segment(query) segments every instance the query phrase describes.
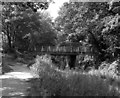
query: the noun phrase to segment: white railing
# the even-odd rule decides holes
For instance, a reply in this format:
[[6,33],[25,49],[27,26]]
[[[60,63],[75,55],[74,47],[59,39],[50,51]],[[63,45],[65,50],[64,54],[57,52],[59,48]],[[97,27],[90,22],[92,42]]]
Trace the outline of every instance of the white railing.
[[81,52],[81,50],[84,50],[79,47],[73,47],[67,46],[59,47],[49,46],[45,47],[43,45],[40,51],[43,52]]

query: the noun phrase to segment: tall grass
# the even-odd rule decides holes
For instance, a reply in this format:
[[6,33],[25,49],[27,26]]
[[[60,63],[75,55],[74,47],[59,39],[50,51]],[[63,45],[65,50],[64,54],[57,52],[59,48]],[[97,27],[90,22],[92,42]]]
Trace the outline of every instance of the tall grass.
[[98,70],[94,70],[94,69],[89,71],[88,74],[95,75],[101,78],[106,80],[109,84],[117,88],[120,93],[120,65],[118,61],[117,60],[111,63],[102,62],[104,63],[102,63]]
[[31,67],[32,70],[36,72],[36,74],[39,74],[40,78],[36,80],[33,80],[31,84],[31,89],[29,89],[30,93],[29,92],[29,96],[44,96],[42,97],[51,96],[58,96],[56,97],[65,96],[119,96],[119,94],[114,87],[110,86],[110,84],[105,80],[104,80],[97,76],[93,75],[80,73],[68,70],[63,71],[59,70],[55,67],[52,64],[49,56],[46,55],[46,56],[39,57],[39,55],[36,59],[36,63]]

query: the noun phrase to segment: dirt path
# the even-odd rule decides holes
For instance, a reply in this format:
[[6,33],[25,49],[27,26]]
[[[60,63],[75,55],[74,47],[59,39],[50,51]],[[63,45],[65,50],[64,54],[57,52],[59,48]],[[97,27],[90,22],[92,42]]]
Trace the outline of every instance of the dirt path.
[[12,97],[17,98],[22,98],[22,96],[26,96],[27,95],[27,91],[26,90],[31,87],[30,83],[27,81],[32,78],[36,78],[36,75],[28,68],[27,68],[25,64],[23,65],[20,64],[22,63],[15,63],[17,64],[13,64],[16,66],[12,66],[10,67],[14,70],[11,72],[7,73],[3,75],[0,75],[0,84],[1,82],[0,87],[1,85],[0,90],[1,94],[0,92],[0,97],[3,96],[9,96],[9,98],[14,98]]

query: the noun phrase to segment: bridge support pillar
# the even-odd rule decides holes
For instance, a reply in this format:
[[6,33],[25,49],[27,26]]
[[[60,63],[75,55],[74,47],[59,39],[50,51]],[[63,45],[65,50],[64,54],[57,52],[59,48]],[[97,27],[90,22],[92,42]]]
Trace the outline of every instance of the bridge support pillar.
[[75,67],[76,59],[76,55],[71,55],[67,58],[69,59],[68,62],[70,68],[74,68]]

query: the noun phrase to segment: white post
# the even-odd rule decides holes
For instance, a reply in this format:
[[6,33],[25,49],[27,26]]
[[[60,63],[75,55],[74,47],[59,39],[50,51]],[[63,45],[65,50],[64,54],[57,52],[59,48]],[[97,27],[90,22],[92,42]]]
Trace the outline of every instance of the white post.
[[72,52],[72,47],[70,47],[70,52]]
[[49,45],[48,50],[49,52],[51,49]]
[[44,50],[43,45],[41,51],[42,53]]

